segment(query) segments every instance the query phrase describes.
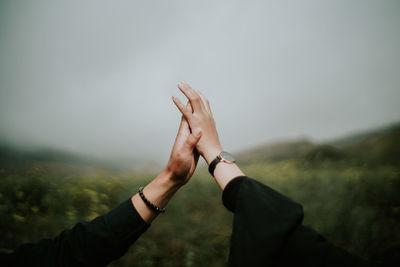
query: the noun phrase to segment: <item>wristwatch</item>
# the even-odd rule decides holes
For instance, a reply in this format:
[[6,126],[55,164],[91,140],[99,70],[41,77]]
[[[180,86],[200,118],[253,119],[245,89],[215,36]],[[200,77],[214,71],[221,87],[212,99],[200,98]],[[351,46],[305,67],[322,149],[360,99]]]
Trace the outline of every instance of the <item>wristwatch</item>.
[[236,162],[234,157],[229,153],[225,151],[221,151],[217,156],[210,164],[208,169],[211,175],[214,176],[213,174],[217,164],[221,162],[225,162],[226,163],[231,164]]

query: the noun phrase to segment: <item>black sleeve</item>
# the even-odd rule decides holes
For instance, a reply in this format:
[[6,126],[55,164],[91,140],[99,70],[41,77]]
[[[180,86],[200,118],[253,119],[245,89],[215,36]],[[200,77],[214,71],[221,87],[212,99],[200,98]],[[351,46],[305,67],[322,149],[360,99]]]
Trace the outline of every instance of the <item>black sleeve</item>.
[[234,179],[228,183],[223,192],[222,200],[227,209],[234,212],[234,218],[228,266],[371,266],[356,257],[351,255],[344,250],[334,246],[313,230],[302,225],[303,213],[302,206],[294,202],[278,192],[263,184],[248,177],[243,176]]
[[141,234],[146,231],[149,226],[140,216],[134,207],[130,198],[106,214],[98,217],[89,222],[82,222],[77,224],[71,229],[65,230],[57,237],[50,239],[44,239],[35,244],[26,244],[21,246],[13,253],[0,255],[0,266],[105,266],[112,261],[122,256]]

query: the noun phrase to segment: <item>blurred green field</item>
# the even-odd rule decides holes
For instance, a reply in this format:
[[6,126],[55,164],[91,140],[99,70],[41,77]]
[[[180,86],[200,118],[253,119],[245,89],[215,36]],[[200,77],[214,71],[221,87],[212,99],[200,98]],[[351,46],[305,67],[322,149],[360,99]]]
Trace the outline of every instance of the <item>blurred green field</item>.
[[[400,177],[398,169],[391,166],[376,166],[372,168],[361,166],[347,166],[345,162],[324,162],[312,167],[297,160],[253,164],[243,167],[246,174],[269,185],[302,204],[305,211],[305,224],[310,225],[329,239],[333,243],[365,258],[377,261],[398,261],[400,245]],[[55,236],[63,229],[71,227],[78,221],[90,220],[97,216],[106,212],[131,196],[139,185],[147,184],[156,174],[118,175],[101,171],[85,177],[65,177],[61,179],[49,175],[43,167],[33,164],[27,168],[26,173],[22,175],[5,174],[3,168],[0,183],[1,249],[13,249],[22,243],[33,242],[42,238]],[[195,174],[190,183],[179,191],[167,207],[167,213],[159,217],[124,257],[113,264],[113,266],[129,266],[134,262],[138,266],[223,266],[227,259],[232,220],[232,215],[221,205],[221,193],[207,172],[201,170]]]
[[[304,223],[317,230],[333,243],[363,258],[379,262],[396,264],[400,262],[400,172],[395,151],[388,149],[374,149],[380,153],[378,158],[367,153],[368,159],[361,152],[357,158],[351,151],[358,151],[359,147],[344,151],[328,146],[313,147],[299,156],[290,158],[252,160],[246,161],[241,154],[244,164],[240,165],[247,175],[264,183],[288,196],[303,205],[305,213]],[[7,164],[0,167],[0,250],[11,251],[22,243],[33,242],[45,237],[54,237],[64,229],[72,227],[76,222],[90,220],[108,211],[133,195],[140,185],[144,185],[155,177],[158,173],[126,173],[97,168],[83,168],[57,162],[32,161],[22,164]],[[204,168],[197,170],[191,181],[177,193],[167,207],[167,212],[156,219],[146,233],[135,243],[124,257],[112,263],[111,266],[191,266],[225,266],[228,257],[232,220],[232,214],[225,209],[221,202],[221,192]],[[384,160],[383,152],[393,160]],[[397,143],[391,143],[390,148],[396,147]],[[374,147],[382,145],[374,143]]]

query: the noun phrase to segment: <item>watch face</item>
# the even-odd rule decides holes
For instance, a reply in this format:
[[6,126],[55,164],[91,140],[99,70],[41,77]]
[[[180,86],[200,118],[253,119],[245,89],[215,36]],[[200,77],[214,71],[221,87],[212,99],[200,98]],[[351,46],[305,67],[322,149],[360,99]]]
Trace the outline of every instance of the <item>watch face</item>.
[[232,163],[235,162],[235,158],[229,153],[224,151],[225,152],[221,152],[220,154],[221,156],[224,160]]

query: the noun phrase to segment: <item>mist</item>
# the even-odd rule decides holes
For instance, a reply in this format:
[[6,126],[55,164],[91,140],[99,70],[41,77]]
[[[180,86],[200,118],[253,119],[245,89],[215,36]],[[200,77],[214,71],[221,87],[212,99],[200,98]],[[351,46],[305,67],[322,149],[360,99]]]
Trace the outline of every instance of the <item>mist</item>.
[[171,100],[172,95],[185,99],[176,87],[177,82],[184,80],[201,91],[210,101],[222,144],[227,151],[235,151],[273,140],[306,136],[315,140],[325,140],[357,130],[395,122],[400,119],[400,73],[400,2],[394,1],[127,1],[1,1],[0,7],[0,137],[4,142],[23,147],[49,147],[102,158],[166,160],[173,144],[180,120],[180,114]]

